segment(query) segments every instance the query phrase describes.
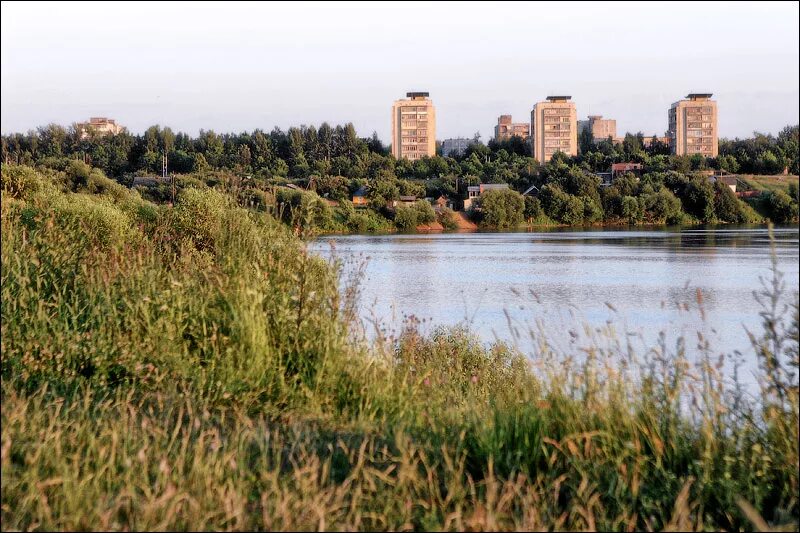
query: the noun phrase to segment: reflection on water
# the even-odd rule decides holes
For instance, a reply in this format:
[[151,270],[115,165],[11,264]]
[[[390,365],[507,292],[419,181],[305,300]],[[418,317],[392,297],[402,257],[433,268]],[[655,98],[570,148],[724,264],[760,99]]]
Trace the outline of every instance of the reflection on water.
[[[473,233],[373,236],[342,236],[321,238],[311,246],[322,255],[331,256],[330,240],[335,242],[336,256],[351,261],[367,260],[359,304],[363,317],[378,317],[384,324],[398,332],[406,315],[413,315],[435,325],[466,322],[487,341],[498,339],[515,342],[522,350],[531,351],[530,339],[523,334],[515,339],[514,328],[523,332],[540,320],[551,339],[567,347],[576,341],[569,329],[582,330],[581,322],[596,328],[613,322],[618,332],[639,334],[643,345],[652,345],[662,329],[673,337],[703,331],[709,336],[715,351],[729,353],[737,349],[745,352],[749,345],[743,325],[758,331],[761,318],[751,291],[759,289],[759,276],[769,276],[770,244],[766,227],[727,227],[722,229],[590,230],[556,230],[527,233]],[[776,253],[789,290],[798,290],[798,228],[776,228]],[[705,322],[697,311],[696,289],[703,291]]]

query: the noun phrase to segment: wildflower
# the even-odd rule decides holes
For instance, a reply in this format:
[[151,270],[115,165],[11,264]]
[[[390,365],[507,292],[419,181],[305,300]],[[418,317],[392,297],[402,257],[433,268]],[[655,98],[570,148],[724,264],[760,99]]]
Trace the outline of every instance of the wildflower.
[[473,384],[477,383],[478,382],[478,378],[477,375],[472,375],[471,380]]

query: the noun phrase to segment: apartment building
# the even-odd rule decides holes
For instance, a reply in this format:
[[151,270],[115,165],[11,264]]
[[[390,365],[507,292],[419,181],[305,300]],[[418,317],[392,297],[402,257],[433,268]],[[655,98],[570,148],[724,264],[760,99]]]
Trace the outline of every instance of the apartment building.
[[617,138],[616,120],[612,119],[603,119],[601,115],[589,115],[587,120],[578,121],[578,130],[579,134],[587,129],[593,134],[593,143],[598,143],[611,137],[612,141]]
[[444,157],[463,156],[470,144],[475,141],[468,138],[450,138],[442,141],[441,150],[442,156]]
[[85,139],[89,137],[91,131],[104,135],[110,134],[113,135],[121,133],[125,128],[115,123],[115,120],[104,117],[91,117],[88,122],[78,123],[77,126],[80,133],[80,138]]
[[494,134],[494,139],[497,141],[506,141],[511,139],[511,137],[516,136],[520,137],[525,141],[529,140],[530,134],[530,123],[513,123],[511,115],[502,115],[498,118],[498,122],[495,127]]
[[392,110],[392,154],[398,159],[405,158],[411,160],[416,160],[426,156],[432,157],[436,155],[435,138],[435,109],[428,92],[407,92],[407,99],[395,100]]
[[716,101],[711,100],[712,93],[692,93],[687,95],[686,99],[673,103],[668,112],[668,134],[670,147],[673,154],[678,155],[692,155],[699,154],[705,157],[717,157],[718,151],[717,107]]
[[542,163],[548,162],[557,151],[576,157],[578,148],[577,135],[577,116],[575,104],[571,101],[571,96],[548,96],[545,102],[540,102],[535,104],[531,113],[531,138],[532,152],[535,159]]

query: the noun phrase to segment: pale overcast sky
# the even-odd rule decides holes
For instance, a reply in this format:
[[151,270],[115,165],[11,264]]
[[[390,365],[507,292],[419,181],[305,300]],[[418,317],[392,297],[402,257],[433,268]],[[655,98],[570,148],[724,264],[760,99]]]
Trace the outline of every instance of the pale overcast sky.
[[591,113],[617,119],[618,133],[642,131],[648,135],[665,132],[669,104],[691,92],[711,92],[718,101],[721,137],[748,136],[755,130],[776,133],[785,125],[799,123],[799,3],[548,3],[265,3],[42,3],[2,2],[2,133],[24,131],[52,122],[66,125],[93,116],[110,116],[137,134],[155,123],[195,135],[201,128],[232,133],[305,124],[353,122],[361,137],[376,132],[388,142],[392,101],[411,91],[429,91],[437,110],[437,139],[472,135],[477,131],[488,141],[499,114],[513,114],[515,121],[529,121],[532,104],[551,94],[569,94],[577,104],[579,119]]

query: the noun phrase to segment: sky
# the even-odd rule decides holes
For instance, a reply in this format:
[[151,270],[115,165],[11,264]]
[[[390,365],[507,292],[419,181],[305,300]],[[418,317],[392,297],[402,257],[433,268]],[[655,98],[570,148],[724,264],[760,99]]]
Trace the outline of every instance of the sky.
[[136,135],[155,123],[194,135],[201,129],[230,132],[352,122],[361,137],[376,131],[385,143],[390,137],[392,103],[409,91],[428,91],[437,111],[437,138],[471,137],[477,132],[488,142],[500,114],[512,114],[516,122],[529,121],[533,104],[553,94],[572,95],[580,120],[593,113],[616,119],[619,136],[628,131],[664,135],[669,105],[691,92],[711,92],[718,103],[720,137],[748,137],[755,131],[774,134],[799,120],[800,15],[797,2],[652,3],[470,2],[218,3],[2,2],[0,84],[2,133],[23,132],[50,123],[67,125],[94,116],[112,117]]

